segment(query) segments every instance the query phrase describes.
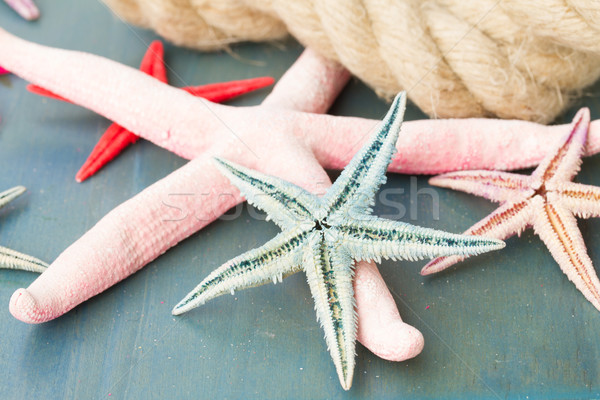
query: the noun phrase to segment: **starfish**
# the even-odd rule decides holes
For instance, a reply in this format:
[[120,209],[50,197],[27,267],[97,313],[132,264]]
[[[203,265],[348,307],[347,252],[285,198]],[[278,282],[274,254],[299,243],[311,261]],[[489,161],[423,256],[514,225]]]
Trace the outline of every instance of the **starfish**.
[[32,0],[3,0],[22,17],[27,20],[34,20],[38,18],[40,14],[38,8]]
[[[11,299],[10,310],[15,317],[29,323],[40,323],[57,317],[135,272],[176,244],[204,227],[242,200],[236,189],[225,180],[210,160],[218,155],[260,171],[286,179],[312,192],[329,187],[329,178],[321,168],[342,169],[365,141],[377,121],[360,118],[319,115],[327,110],[349,77],[349,73],[339,65],[323,58],[308,49],[280,80],[261,106],[242,108],[219,105],[188,95],[130,68],[97,56],[41,46],[15,37],[0,29],[0,63],[23,78],[103,115],[150,141],[192,161],[114,209],[60,255],[48,270],[27,289],[18,289]],[[392,172],[415,173],[437,173],[469,168],[522,168],[537,164],[547,151],[551,139],[562,135],[561,126],[548,127],[528,122],[482,119],[409,121],[403,124],[403,133],[396,144],[398,152],[387,170]],[[397,361],[416,356],[423,346],[423,337],[417,330],[402,322],[393,300],[374,263],[360,262],[356,265],[354,286],[358,317],[358,340],[380,357]],[[592,124],[586,155],[600,152],[600,120]],[[196,196],[169,196],[191,192]]]
[[[82,182],[93,175],[130,145],[138,140],[139,136],[122,127],[116,123],[112,123],[108,128],[76,175],[76,182]],[[195,96],[202,97],[214,102],[222,102],[253,90],[259,89],[273,84],[274,79],[269,77],[261,77],[250,79],[196,86],[183,87],[181,89]],[[141,62],[140,70],[161,82],[168,83],[164,61],[164,47],[161,41],[157,40],[150,44]],[[28,85],[27,89],[31,92],[44,96],[64,101],[70,101],[48,90],[36,85]]]
[[[501,203],[499,208],[467,230],[466,234],[481,235],[492,238],[505,239],[521,232],[530,225],[546,245],[564,273],[596,308],[600,310],[600,283],[594,269],[576,222],[575,215],[584,218],[600,216],[600,188],[572,182],[579,169],[587,137],[590,117],[588,109],[581,109],[575,117],[569,132],[546,157],[530,176],[496,171],[469,171],[450,173],[435,177],[430,180],[430,184],[471,193]],[[447,268],[465,257],[459,256],[436,258],[425,266],[420,273],[427,275]]]
[[[0,268],[16,269],[41,273],[47,269],[48,265],[42,261],[30,256],[18,252],[5,247],[0,246]],[[26,188],[22,186],[17,186],[0,193],[0,208],[2,208],[26,191]]]
[[281,281],[283,277],[302,270],[306,273],[318,318],[325,332],[325,338],[343,388],[347,391],[351,386],[355,361],[356,318],[352,284],[354,260],[378,260],[387,258],[412,260],[451,254],[472,255],[505,247],[501,241],[473,236],[452,234],[371,216],[371,206],[378,188],[385,182],[385,172],[393,154],[400,129],[405,105],[405,93],[397,96],[379,129],[356,155],[325,194],[320,198],[295,185],[275,177],[259,173],[218,158],[219,169],[241,192],[249,202],[264,210],[281,229],[281,233],[261,247],[249,251],[229,261],[214,271],[173,309],[173,314],[178,315],[222,294],[267,283]]

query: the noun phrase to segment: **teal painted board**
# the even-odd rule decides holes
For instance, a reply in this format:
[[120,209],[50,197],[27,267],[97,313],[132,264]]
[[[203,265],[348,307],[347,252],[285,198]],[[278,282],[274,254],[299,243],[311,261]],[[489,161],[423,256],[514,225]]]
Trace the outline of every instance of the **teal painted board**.
[[[600,398],[599,343],[600,315],[564,276],[540,240],[529,231],[508,240],[506,250],[469,260],[441,274],[425,278],[417,274],[425,262],[383,262],[380,270],[393,293],[404,320],[424,332],[426,344],[422,355],[400,364],[381,360],[359,345],[354,383],[351,392],[342,391],[313,310],[313,303],[303,274],[297,274],[276,285],[268,285],[219,298],[181,317],[172,317],[169,310],[198,282],[224,261],[265,242],[279,232],[275,225],[259,217],[263,214],[245,204],[172,249],[139,272],[54,321],[36,326],[24,325],[9,314],[7,304],[14,289],[28,286],[35,274],[0,269],[0,364],[5,372],[0,382],[0,397],[10,399],[51,398],[80,399],[207,399],[352,398],[467,399]],[[110,122],[86,110],[26,93],[24,82],[14,76],[0,77],[0,190],[23,183],[30,191],[0,212],[0,243],[50,261],[111,209],[184,164],[184,160],[143,140],[135,144],[90,180],[78,185],[74,180],[75,173]],[[100,2],[37,0],[43,15],[38,22],[26,23],[0,3],[0,26],[27,39],[49,45],[92,52],[137,67],[148,43],[157,38],[153,33],[125,25]],[[459,232],[489,213],[495,206],[482,198],[427,186],[427,177],[391,175],[380,195],[374,212],[394,219]],[[179,86],[266,75],[280,77],[303,50],[294,41],[272,44],[246,44],[233,46],[230,53],[203,53],[166,45],[170,83]],[[352,81],[330,111],[335,114],[382,118],[388,106],[360,83]],[[594,264],[600,264],[600,220],[578,221]],[[600,156],[585,159],[578,181],[600,185]],[[600,118],[600,84],[576,106],[589,105],[594,119]],[[269,90],[263,90],[230,103],[241,106],[259,104]],[[425,117],[413,106],[408,107],[407,120]],[[577,107],[571,108],[564,121],[573,116]]]

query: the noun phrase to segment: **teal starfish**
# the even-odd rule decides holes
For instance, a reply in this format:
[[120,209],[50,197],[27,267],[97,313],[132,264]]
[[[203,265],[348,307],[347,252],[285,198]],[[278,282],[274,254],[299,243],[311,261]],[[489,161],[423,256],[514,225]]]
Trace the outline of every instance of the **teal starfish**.
[[385,172],[394,152],[405,108],[405,94],[400,94],[395,99],[390,110],[372,139],[358,152],[324,196],[320,198],[295,185],[272,176],[268,176],[234,164],[223,159],[217,159],[220,169],[251,203],[265,211],[283,231],[261,247],[249,251],[233,259],[214,271],[180,302],[173,310],[173,315],[179,315],[225,293],[281,280],[286,276],[304,269],[314,299],[317,316],[325,332],[325,338],[343,388],[349,390],[353,376],[357,323],[352,286],[355,260],[379,260],[385,258],[414,260],[452,254],[471,255],[504,247],[504,243],[498,240],[452,234],[371,216],[375,193],[385,181]]
[[[42,261],[30,256],[18,252],[5,247],[0,246],[0,268],[17,269],[41,273],[45,271],[48,265]],[[8,203],[25,192],[26,188],[22,186],[17,186],[0,193],[0,208],[4,207]]]

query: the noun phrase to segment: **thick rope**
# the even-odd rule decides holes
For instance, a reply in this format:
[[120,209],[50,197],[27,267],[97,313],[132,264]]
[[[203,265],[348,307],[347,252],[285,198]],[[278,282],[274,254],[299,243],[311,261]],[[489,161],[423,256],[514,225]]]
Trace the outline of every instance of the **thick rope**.
[[219,49],[233,42],[281,39],[290,33],[302,43],[329,58],[339,61],[355,75],[372,87],[383,97],[390,97],[402,90],[407,90],[412,101],[429,114],[436,117],[459,117],[492,116],[550,122],[587,86],[593,83],[600,75],[600,2],[595,0],[481,0],[473,1],[449,0],[278,0],[103,0],[116,12],[132,23],[154,29],[161,35],[179,45],[207,50]]

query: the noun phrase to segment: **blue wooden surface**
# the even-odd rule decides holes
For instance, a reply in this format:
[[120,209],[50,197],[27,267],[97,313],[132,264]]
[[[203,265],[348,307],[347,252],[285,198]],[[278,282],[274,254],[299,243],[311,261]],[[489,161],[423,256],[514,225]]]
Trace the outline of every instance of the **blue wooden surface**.
[[[384,262],[380,269],[395,297],[403,318],[424,332],[426,347],[416,359],[400,363],[384,362],[359,345],[354,385],[349,393],[341,389],[313,311],[313,303],[303,275],[298,273],[277,286],[269,285],[222,297],[183,317],[173,318],[169,310],[201,279],[227,259],[265,242],[279,231],[273,224],[251,217],[257,212],[244,205],[239,218],[218,221],[166,253],[141,271],[55,321],[37,326],[24,325],[8,314],[8,300],[15,289],[28,286],[35,274],[0,269],[0,365],[4,374],[0,382],[0,399],[56,398],[77,399],[308,398],[511,398],[599,398],[600,315],[564,276],[540,240],[529,231],[508,240],[506,250],[467,261],[462,266],[426,279],[417,274],[424,263]],[[0,243],[50,261],[110,210],[186,162],[175,155],[141,140],[84,185],[75,183],[74,174],[110,122],[86,110],[26,93],[24,82],[13,76],[0,78],[0,190],[23,183],[30,191],[0,213]],[[0,26],[19,35],[44,44],[96,53],[136,67],[155,34],[122,24],[100,1],[37,0],[43,14],[40,21],[26,24],[0,2]],[[247,44],[232,47],[236,57],[226,53],[205,54],[166,45],[170,83],[179,86],[264,75],[281,76],[302,50],[291,40],[282,44]],[[428,191],[427,178],[395,175],[384,187],[395,206],[379,201],[375,213],[414,223],[460,232],[495,208],[484,199],[440,189]],[[352,82],[335,104],[332,113],[380,118],[388,106],[358,82]],[[593,261],[600,264],[600,220],[580,220],[579,224]],[[585,159],[578,181],[600,185],[600,156]],[[590,106],[594,119],[600,118],[600,85],[578,104]],[[240,106],[259,103],[268,91],[261,91],[232,103]],[[411,105],[406,119],[424,117]],[[398,204],[408,211],[399,216]],[[564,119],[575,114],[575,106]]]

